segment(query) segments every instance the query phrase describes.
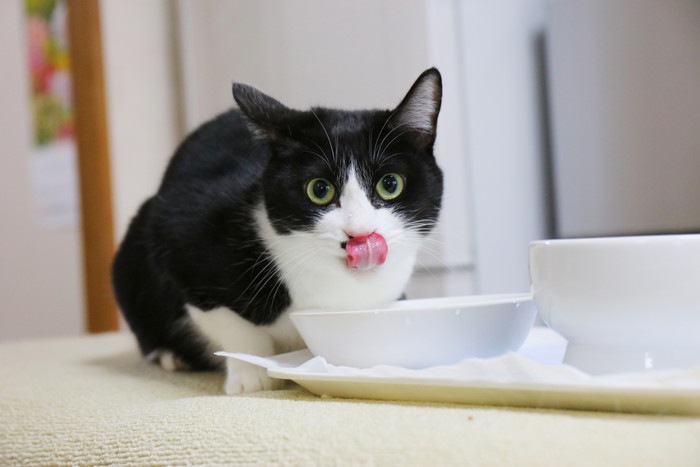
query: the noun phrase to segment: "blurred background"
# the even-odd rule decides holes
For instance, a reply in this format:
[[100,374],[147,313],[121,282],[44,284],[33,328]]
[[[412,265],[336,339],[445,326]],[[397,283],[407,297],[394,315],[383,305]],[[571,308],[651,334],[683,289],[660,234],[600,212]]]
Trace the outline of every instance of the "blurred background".
[[412,297],[529,291],[528,242],[542,238],[698,232],[700,221],[700,0],[149,0],[3,0],[0,9],[0,340],[116,330],[120,325],[109,287],[109,260],[139,204],[156,190],[167,161],[185,134],[232,105],[231,81],[250,83],[292,107],[319,105],[358,109],[395,106],[422,70],[437,65],[443,74],[444,93],[436,155],[447,179],[444,206],[433,252],[423,256],[407,294]]

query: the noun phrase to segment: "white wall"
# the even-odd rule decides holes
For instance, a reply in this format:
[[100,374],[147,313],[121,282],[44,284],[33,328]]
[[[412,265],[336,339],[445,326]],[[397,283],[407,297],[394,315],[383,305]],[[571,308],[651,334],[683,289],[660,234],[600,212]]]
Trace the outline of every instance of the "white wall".
[[172,1],[101,0],[101,9],[111,161],[116,238],[121,240],[130,220],[142,202],[155,193],[168,160],[174,151],[181,135],[180,126],[178,73],[175,62],[175,30]]
[[30,90],[26,62],[23,2],[12,0],[0,2],[0,108],[0,246],[0,340],[34,337],[80,334],[83,330],[84,313],[80,243],[80,231],[75,227],[56,230],[48,230],[40,227],[35,216],[33,192],[30,183],[29,161],[32,156],[32,124],[30,112]]
[[532,240],[548,236],[548,218],[544,171],[546,145],[544,125],[544,101],[541,71],[538,67],[538,37],[543,31],[547,2],[543,0],[467,0],[459,2],[462,33],[466,123],[466,137],[471,166],[469,182],[472,190],[473,224],[477,286],[480,293],[525,292],[530,290],[528,266],[528,244]]

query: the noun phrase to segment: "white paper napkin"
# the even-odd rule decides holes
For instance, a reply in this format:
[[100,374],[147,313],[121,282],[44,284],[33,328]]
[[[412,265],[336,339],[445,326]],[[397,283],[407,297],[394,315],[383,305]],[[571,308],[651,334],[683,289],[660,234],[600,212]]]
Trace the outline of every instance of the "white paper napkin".
[[305,374],[398,379],[403,378],[458,382],[486,382],[578,386],[659,389],[677,389],[700,390],[700,367],[691,369],[654,371],[598,376],[592,376],[576,368],[561,363],[567,343],[563,338],[547,328],[535,327],[519,352],[488,359],[471,358],[452,365],[438,366],[417,370],[385,365],[380,365],[366,369],[360,369],[330,364],[322,357],[314,357],[307,349],[271,357],[260,357],[247,354],[222,352],[216,354],[270,369],[284,369],[300,375]]

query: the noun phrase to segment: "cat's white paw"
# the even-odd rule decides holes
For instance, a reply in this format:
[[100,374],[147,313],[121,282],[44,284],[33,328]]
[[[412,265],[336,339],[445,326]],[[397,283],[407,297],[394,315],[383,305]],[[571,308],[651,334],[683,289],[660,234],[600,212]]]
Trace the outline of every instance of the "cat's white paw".
[[189,371],[189,366],[170,350],[158,349],[146,356],[146,360],[160,365],[164,369],[171,372],[180,371]]
[[242,362],[227,360],[227,377],[224,386],[224,390],[226,394],[230,395],[276,389],[280,388],[280,381],[268,377],[266,369]]

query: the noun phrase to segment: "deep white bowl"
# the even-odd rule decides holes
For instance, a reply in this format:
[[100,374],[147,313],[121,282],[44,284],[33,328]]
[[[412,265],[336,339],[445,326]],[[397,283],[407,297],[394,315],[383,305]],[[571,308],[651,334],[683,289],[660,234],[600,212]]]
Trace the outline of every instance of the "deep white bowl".
[[564,361],[592,374],[686,367],[700,364],[700,235],[660,235],[648,236],[552,240],[533,242],[530,246],[530,274],[535,302],[543,321],[570,341]]
[[506,295],[472,296],[400,301],[385,308],[357,311],[324,311],[314,310],[294,312],[289,316],[312,353],[325,358],[329,363],[359,368],[367,368],[382,364],[413,368],[420,368],[453,363],[472,357],[494,357],[520,348],[531,329],[536,313],[530,294],[510,294]]

